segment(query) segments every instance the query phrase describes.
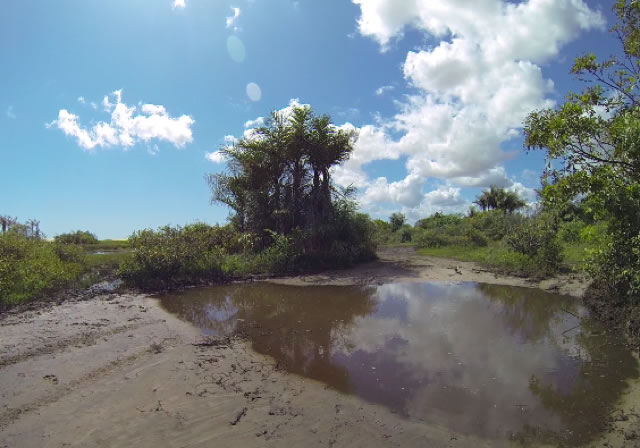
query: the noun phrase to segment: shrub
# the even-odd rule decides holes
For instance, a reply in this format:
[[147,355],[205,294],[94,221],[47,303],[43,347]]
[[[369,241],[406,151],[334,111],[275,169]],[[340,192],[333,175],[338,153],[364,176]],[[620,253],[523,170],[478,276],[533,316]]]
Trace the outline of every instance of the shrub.
[[310,268],[335,267],[347,267],[359,262],[371,260],[376,257],[377,242],[375,237],[376,233],[376,226],[366,214],[356,213],[347,206],[336,208],[331,218],[321,226],[316,239],[321,242],[318,246],[310,250],[305,250],[301,263]]
[[81,231],[79,230],[74,232],[62,234],[57,236],[54,238],[55,242],[62,244],[69,244],[88,245],[97,244],[98,240],[96,236],[88,231]]
[[558,228],[557,218],[549,213],[542,213],[535,217],[524,219],[519,225],[515,227],[505,239],[506,245],[516,252],[528,257],[539,267],[541,273],[550,274],[557,271],[562,260],[562,248],[557,238]]
[[463,219],[463,217],[459,215],[446,215],[438,212],[433,215],[427,218],[421,219],[416,222],[414,226],[424,229],[439,230],[445,227],[454,227],[459,225]]
[[469,239],[473,246],[480,247],[486,247],[488,244],[488,240],[483,234],[478,231],[474,229],[470,229],[467,235]]
[[586,226],[584,222],[580,220],[572,220],[574,221],[564,222],[560,224],[559,232],[559,236],[562,241],[568,243],[576,243],[582,240],[581,233]]
[[84,269],[84,255],[81,248],[49,242],[35,238],[28,238],[21,234],[11,232],[0,235],[0,307],[18,303],[40,297],[44,294],[66,286],[78,278]]
[[420,248],[434,248],[441,247],[445,245],[445,240],[442,235],[432,230],[422,230],[415,233],[417,233],[414,239],[415,245]]
[[223,279],[221,264],[225,251],[220,245],[220,228],[198,223],[180,227],[165,226],[155,231],[148,229],[134,233],[128,240],[134,252],[121,264],[119,273],[126,282],[143,288],[161,288],[208,282]]

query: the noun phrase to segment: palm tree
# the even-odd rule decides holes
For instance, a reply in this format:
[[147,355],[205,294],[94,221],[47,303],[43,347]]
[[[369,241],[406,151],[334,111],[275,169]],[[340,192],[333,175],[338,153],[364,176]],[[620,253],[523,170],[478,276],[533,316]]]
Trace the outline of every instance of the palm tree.
[[489,205],[488,196],[487,192],[483,192],[475,201],[472,201],[479,206],[483,212],[488,210]]
[[486,190],[473,202],[480,206],[483,211],[497,209],[501,210],[505,213],[511,213],[526,206],[526,202],[519,197],[517,193],[508,191],[503,188],[500,188],[494,185],[491,185],[489,190]]

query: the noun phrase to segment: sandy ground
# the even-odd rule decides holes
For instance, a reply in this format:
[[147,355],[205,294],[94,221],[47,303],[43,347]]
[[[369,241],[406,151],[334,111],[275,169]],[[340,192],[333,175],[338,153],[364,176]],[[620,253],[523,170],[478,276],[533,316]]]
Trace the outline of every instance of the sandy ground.
[[474,282],[536,288],[581,298],[588,285],[585,277],[578,274],[568,274],[549,279],[540,280],[504,275],[495,273],[476,263],[458,261],[434,257],[420,256],[410,247],[398,247],[396,248],[384,248],[378,252],[379,260],[369,263],[362,264],[353,269],[330,271],[315,275],[290,277],[270,280],[277,283],[295,285],[327,284],[344,285],[377,284],[392,282],[422,282],[426,281],[445,282]]
[[[83,301],[74,301],[30,311],[6,315],[0,321],[0,447],[119,447],[334,446],[375,447],[380,446],[479,447],[500,445],[453,433],[448,429],[402,418],[382,407],[364,402],[356,397],[343,395],[319,383],[283,372],[272,360],[257,354],[243,340],[203,339],[197,329],[161,310],[156,299],[142,295],[120,295],[110,294]],[[381,260],[346,271],[277,280],[284,283],[307,284],[355,284],[413,280],[456,281],[477,281],[538,287],[579,295],[585,284],[570,278],[530,284],[523,279],[498,277],[471,264],[419,257],[402,250],[382,252]],[[635,382],[621,401],[619,410],[613,416],[612,430],[593,446],[640,446],[639,441],[629,439],[639,427],[640,389]]]

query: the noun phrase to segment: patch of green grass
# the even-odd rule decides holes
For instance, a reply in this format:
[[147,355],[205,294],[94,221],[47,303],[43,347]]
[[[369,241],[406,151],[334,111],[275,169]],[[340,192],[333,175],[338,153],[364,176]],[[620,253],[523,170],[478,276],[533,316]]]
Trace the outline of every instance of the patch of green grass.
[[121,262],[128,256],[130,252],[126,251],[121,251],[117,252],[113,252],[101,254],[87,254],[85,259],[86,261],[86,265],[88,268],[105,267],[109,267],[115,269],[117,269]]
[[90,251],[102,251],[100,250],[108,251],[112,251],[125,250],[130,249],[128,240],[99,240],[97,244],[84,245],[85,250]]
[[[531,258],[507,249],[499,243],[494,243],[487,247],[447,246],[435,248],[425,248],[417,249],[418,255],[446,258],[459,261],[476,262],[495,269],[507,272],[516,272],[533,276],[545,276],[543,266],[538,266]],[[584,243],[580,242],[566,246],[563,251],[564,259],[564,268],[578,270],[583,267],[588,256],[588,250],[596,247],[595,243]]]
[[577,269],[584,267],[589,256],[589,251],[598,248],[597,244],[593,243],[577,243],[572,245],[565,247],[563,253],[565,262],[568,266],[572,268]]

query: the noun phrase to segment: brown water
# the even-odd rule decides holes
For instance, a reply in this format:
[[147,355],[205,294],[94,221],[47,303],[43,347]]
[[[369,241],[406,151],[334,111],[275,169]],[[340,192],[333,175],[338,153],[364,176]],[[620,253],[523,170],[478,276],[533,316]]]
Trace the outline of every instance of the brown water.
[[197,325],[208,335],[242,335],[248,338],[256,351],[273,357],[286,370],[320,381],[346,394],[353,394],[413,420],[445,425],[455,431],[490,438],[573,445],[582,445],[603,431],[613,406],[624,391],[626,379],[638,376],[638,365],[619,336],[605,332],[602,327],[588,317],[575,299],[531,289],[470,283],[453,285],[430,283],[399,283],[368,287],[316,286],[296,287],[262,283],[200,288],[162,298],[162,304],[169,311]]

